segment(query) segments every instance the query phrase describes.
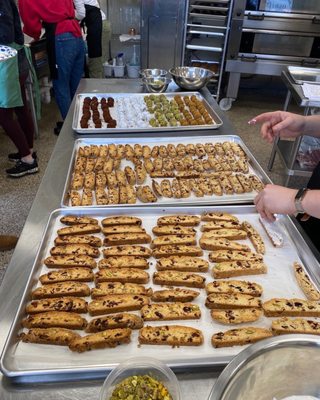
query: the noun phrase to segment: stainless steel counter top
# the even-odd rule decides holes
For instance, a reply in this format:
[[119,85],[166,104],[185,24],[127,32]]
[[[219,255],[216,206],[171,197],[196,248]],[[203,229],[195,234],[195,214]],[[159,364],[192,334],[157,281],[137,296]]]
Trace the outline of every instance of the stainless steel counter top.
[[[6,273],[0,291],[0,348],[2,349],[17,309],[51,211],[60,207],[63,190],[75,139],[79,137],[71,130],[74,105],[73,103],[68,114],[56,144],[22,232],[18,243]],[[95,381],[88,380],[75,383],[74,382],[38,384],[20,384],[0,375],[0,400],[16,399],[33,400],[39,399],[43,400],[56,399],[98,399],[99,391],[103,380]],[[180,382],[183,399],[188,400],[194,399],[205,400],[209,395],[212,386],[219,373],[212,371],[203,371],[199,370],[179,373],[177,375]],[[144,92],[140,80],[122,79],[106,79],[102,80],[88,79],[82,79],[77,92],[102,92],[109,93],[128,92]],[[210,104],[223,121],[223,126],[217,130],[198,132],[202,136],[235,134],[234,130],[215,102],[207,89],[202,89],[201,93]],[[167,91],[179,91],[178,87],[172,84]],[[133,134],[112,134],[112,137],[125,137]],[[188,131],[183,136],[193,135],[195,131]],[[177,135],[177,132],[164,134],[169,137]],[[142,136],[153,136],[147,133]]]

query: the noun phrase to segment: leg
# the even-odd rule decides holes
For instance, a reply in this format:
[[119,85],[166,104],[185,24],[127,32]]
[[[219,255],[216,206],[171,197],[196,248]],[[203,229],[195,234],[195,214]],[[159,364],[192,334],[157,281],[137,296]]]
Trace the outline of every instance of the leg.
[[76,38],[75,47],[76,45],[75,59],[74,57],[73,63],[72,74],[70,78],[70,88],[71,100],[72,100],[75,94],[80,81],[83,76],[84,72],[85,54],[85,44],[82,38]]
[[94,58],[88,58],[88,62],[89,76],[91,78],[95,78],[99,79],[103,78],[102,58],[103,57],[96,57]]

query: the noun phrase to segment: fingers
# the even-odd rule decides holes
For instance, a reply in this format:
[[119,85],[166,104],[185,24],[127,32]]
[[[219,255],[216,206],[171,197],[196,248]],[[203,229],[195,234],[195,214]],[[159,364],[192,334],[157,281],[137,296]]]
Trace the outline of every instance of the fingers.
[[264,203],[264,196],[263,191],[262,191],[255,197],[254,202],[256,209],[261,216],[263,218],[271,222],[275,221],[275,217],[274,214],[267,209]]

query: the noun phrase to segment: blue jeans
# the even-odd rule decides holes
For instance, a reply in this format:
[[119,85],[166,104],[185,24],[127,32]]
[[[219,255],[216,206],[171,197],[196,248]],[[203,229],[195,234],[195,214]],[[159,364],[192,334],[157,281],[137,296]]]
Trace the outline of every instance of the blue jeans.
[[85,52],[85,45],[83,39],[76,37],[70,33],[64,33],[56,36],[55,39],[56,61],[58,68],[58,78],[53,80],[53,87],[56,99],[63,121],[67,114],[74,95],[84,72]]

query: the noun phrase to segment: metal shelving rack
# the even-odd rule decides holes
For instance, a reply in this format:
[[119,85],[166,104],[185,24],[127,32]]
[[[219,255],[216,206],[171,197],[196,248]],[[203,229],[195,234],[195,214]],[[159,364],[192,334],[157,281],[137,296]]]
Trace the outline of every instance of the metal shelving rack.
[[218,100],[220,95],[220,90],[224,68],[226,50],[233,4],[233,0],[189,0],[187,8],[185,37],[184,60],[184,65],[204,67],[211,70],[215,74],[208,87],[213,96]]

